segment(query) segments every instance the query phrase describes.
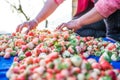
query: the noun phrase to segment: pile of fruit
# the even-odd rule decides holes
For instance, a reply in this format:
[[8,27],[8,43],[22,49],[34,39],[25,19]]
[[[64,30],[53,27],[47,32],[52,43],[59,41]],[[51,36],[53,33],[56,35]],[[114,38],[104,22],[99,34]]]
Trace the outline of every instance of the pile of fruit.
[[[14,56],[14,60],[13,63],[8,71],[6,75],[9,79],[10,80],[120,80],[120,70],[118,69],[114,69],[110,63],[108,62],[113,61],[119,61],[120,59],[120,45],[118,42],[114,43],[107,42],[102,40],[102,38],[84,37],[76,36],[76,35],[73,31],[69,30],[58,31],[40,30],[33,30],[26,34],[17,33],[13,33],[10,35],[1,35],[0,38],[0,56],[2,56],[5,58],[10,58],[10,56]],[[100,56],[100,58],[98,62],[94,59],[88,58],[90,59],[86,59],[91,55]]]

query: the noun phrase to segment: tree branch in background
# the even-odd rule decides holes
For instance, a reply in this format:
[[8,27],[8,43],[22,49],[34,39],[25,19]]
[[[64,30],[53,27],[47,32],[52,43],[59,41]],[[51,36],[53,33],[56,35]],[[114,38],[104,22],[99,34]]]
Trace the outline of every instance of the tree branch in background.
[[[19,13],[23,14],[24,18],[25,16],[26,21],[29,21],[30,20],[30,16],[29,18],[23,10],[23,8],[20,0],[18,0],[19,4],[18,3],[18,8],[14,3],[13,5],[10,1],[6,0],[5,1],[9,4],[10,4],[11,7]],[[45,23],[45,28],[49,27],[48,26],[48,20],[46,18]],[[45,0],[42,0],[44,4],[45,4]]]
[[7,0],[6,1],[9,5],[10,3],[10,6],[14,8],[17,12],[23,14],[23,15],[28,22],[30,20],[30,16],[29,18],[23,10],[20,0],[19,1],[19,5],[17,9],[17,6],[11,3]]

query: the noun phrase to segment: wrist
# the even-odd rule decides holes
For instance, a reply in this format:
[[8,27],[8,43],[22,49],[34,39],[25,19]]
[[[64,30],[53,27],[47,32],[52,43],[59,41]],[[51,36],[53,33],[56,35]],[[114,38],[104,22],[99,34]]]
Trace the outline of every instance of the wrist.
[[80,27],[81,28],[83,26],[85,26],[84,22],[80,17],[78,20],[78,24]]
[[83,25],[84,27],[84,25],[80,19],[77,19],[77,25],[80,29]]
[[33,20],[38,26],[39,23],[37,19],[33,19]]

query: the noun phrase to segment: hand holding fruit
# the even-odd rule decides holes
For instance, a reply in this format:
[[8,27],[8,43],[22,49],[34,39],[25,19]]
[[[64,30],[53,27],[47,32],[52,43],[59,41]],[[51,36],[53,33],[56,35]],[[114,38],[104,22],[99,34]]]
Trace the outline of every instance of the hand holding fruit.
[[24,27],[25,28],[26,26],[27,30],[24,32],[27,33],[31,30],[36,28],[38,24],[38,21],[34,19],[28,22],[25,22],[17,26],[16,31],[16,32],[20,32],[20,34]]
[[69,29],[73,29],[74,31],[78,30],[81,26],[78,20],[79,19],[74,19],[76,20],[72,20],[66,23],[63,23],[57,27],[58,30],[62,30],[65,26],[66,27]]

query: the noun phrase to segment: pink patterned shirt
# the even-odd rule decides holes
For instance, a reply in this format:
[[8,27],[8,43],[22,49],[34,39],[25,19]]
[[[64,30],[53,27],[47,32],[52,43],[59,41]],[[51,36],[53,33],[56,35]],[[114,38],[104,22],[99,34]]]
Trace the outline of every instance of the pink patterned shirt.
[[[75,11],[73,16],[77,15],[85,11],[88,7],[91,8],[94,6],[93,0],[76,0],[74,2],[76,1],[77,3],[78,4],[73,4],[74,8],[76,11]],[[66,0],[53,0],[59,5],[64,1]],[[76,5],[76,7],[74,6]]]
[[[98,0],[98,1],[95,5],[96,10],[104,17],[106,18],[116,11],[117,10],[119,9],[120,11],[120,0]],[[62,3],[64,0],[54,0],[58,5]],[[82,8],[77,8],[79,9],[81,9],[77,11],[80,12],[80,11]],[[84,6],[82,6],[83,7],[84,9]],[[83,0],[85,1],[87,0]],[[92,1],[94,0],[90,0]],[[85,3],[84,5],[86,5]]]
[[58,5],[62,3],[64,0],[54,0]]
[[96,10],[104,17],[106,18],[116,11],[116,10],[120,10],[120,0],[98,0],[98,1],[95,5]]

